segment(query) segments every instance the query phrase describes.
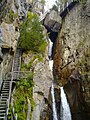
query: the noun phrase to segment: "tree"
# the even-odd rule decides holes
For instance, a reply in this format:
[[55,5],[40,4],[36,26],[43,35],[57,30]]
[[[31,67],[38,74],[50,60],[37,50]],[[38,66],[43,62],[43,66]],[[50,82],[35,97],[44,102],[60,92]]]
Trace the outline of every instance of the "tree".
[[23,27],[21,31],[20,38],[19,46],[24,49],[26,50],[30,50],[34,52],[36,52],[43,53],[45,50],[46,44],[43,33],[43,28],[40,22],[39,23],[39,19],[37,15],[30,12],[29,11],[26,22],[23,24]]

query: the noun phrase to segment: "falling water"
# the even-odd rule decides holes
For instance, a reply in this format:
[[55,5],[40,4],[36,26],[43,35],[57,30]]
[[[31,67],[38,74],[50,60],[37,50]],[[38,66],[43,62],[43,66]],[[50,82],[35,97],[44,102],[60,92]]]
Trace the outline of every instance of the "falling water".
[[[55,100],[54,90],[54,86],[52,82],[51,93],[52,97],[52,101],[53,115],[53,120],[58,120],[57,117],[56,105]],[[53,44],[49,38],[49,53],[48,51],[49,55],[48,53],[49,57],[50,61],[49,59],[49,66],[52,73],[53,70],[53,60],[51,60],[52,56],[52,50]]]
[[63,87],[61,87],[61,112],[60,110],[61,114],[60,113],[61,117],[61,120],[71,120],[71,115],[69,105],[67,101],[67,100]]
[[50,38],[49,40],[49,48],[48,55],[50,58],[51,60],[52,56],[52,52],[53,42],[51,42]]
[[[54,90],[54,86],[52,82],[51,94],[52,96],[52,101],[53,113],[53,120],[58,120],[57,117],[56,105],[55,101]],[[50,60],[49,63],[49,65],[52,72],[53,66],[53,60]]]
[[51,93],[52,95],[52,101],[53,113],[53,120],[58,120],[57,117],[56,105],[55,100],[54,91],[54,87],[52,83]]

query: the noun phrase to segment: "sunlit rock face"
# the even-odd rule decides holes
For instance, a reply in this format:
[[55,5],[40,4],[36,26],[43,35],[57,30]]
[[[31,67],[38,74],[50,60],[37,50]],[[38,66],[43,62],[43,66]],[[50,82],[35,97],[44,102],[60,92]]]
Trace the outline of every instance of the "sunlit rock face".
[[43,64],[43,62],[37,63],[35,67],[34,73],[34,77],[33,80],[35,84],[33,90],[33,98],[35,102],[35,105],[32,117],[32,120],[49,120],[51,112],[51,105],[50,105],[51,103],[49,97],[50,99],[50,88],[52,83],[53,77],[51,73],[51,71],[49,67],[48,61],[44,62]]
[[64,19],[61,30],[56,43],[56,49],[54,53],[54,77],[56,81],[56,83],[61,85],[65,85],[66,92],[68,97],[68,101],[69,101],[72,112],[73,120],[84,120],[86,119],[85,116],[87,117],[87,120],[89,119],[90,113],[90,61],[90,39],[89,41],[90,33],[90,14],[89,16],[90,10],[90,1],[88,0],[85,1],[80,3],[79,3],[70,11],[69,12]]
[[14,26],[12,22],[12,24],[8,24],[4,22],[1,24],[1,38],[0,36],[1,40],[1,44],[2,48],[8,48],[9,47],[10,48],[11,47],[15,50],[18,37],[19,37],[19,33],[15,31],[15,26]]

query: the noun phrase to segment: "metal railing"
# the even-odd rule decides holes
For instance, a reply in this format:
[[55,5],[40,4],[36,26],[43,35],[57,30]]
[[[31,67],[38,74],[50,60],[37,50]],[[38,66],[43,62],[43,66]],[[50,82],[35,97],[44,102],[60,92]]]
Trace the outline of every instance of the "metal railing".
[[12,111],[11,116],[11,120],[17,120],[17,112],[16,114],[13,106],[11,113]]
[[46,15],[50,12],[48,11],[47,11],[39,17],[39,21],[43,21],[41,20],[45,19]]
[[74,3],[78,3],[80,0],[67,0],[66,2],[61,5],[60,10],[60,14],[61,14],[67,9],[69,9],[69,6]]
[[[61,4],[60,7],[60,9],[58,13],[62,18],[64,12],[71,9],[74,5],[80,1],[81,0],[67,0],[66,2]],[[40,22],[44,20],[46,16],[49,12],[50,11],[46,11],[45,13],[40,16],[39,20]]]
[[[10,85],[9,85],[10,87],[9,87],[9,95],[7,100],[7,113],[6,113],[7,114],[6,117],[7,117],[8,114],[9,106],[10,106],[10,101],[11,101],[12,85],[14,79],[17,79],[17,76],[15,76],[15,75],[19,74],[19,71],[16,72],[16,71],[14,71],[15,66],[14,66],[16,61],[15,61],[16,56],[15,55],[17,54],[15,53],[14,58],[13,58],[12,69],[11,72],[9,73],[11,75],[9,77],[10,80],[11,80],[10,83],[9,83]],[[20,60],[20,62],[18,62],[17,64],[20,64],[21,60]],[[18,59],[21,59],[19,56]],[[6,75],[6,79],[8,79]],[[19,66],[21,66],[19,65]],[[18,66],[17,66],[18,67]],[[20,68],[20,67],[19,67]],[[19,69],[18,69],[19,70]],[[15,77],[15,78],[14,78]]]
[[17,80],[15,79],[19,80],[21,78],[27,78],[27,77],[30,73],[30,71],[12,71],[14,72],[9,72],[5,77],[4,79],[11,79],[12,75],[13,75],[13,80]]

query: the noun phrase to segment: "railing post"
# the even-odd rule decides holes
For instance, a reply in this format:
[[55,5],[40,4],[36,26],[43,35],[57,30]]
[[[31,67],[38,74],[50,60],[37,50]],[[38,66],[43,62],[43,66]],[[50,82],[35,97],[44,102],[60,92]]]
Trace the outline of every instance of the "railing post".
[[6,105],[6,111],[5,116],[5,120],[7,120],[8,110],[8,100],[7,98]]
[[17,114],[16,112],[15,120],[17,120]]

